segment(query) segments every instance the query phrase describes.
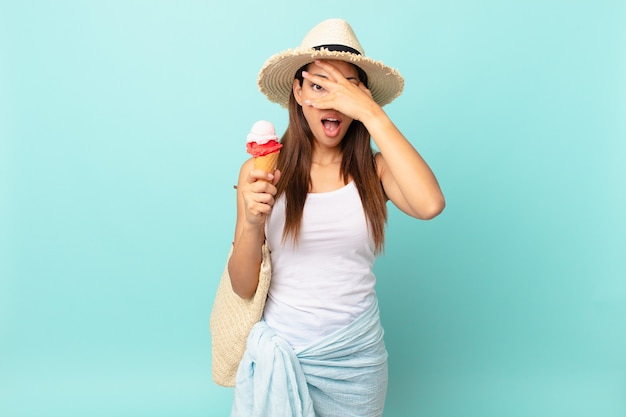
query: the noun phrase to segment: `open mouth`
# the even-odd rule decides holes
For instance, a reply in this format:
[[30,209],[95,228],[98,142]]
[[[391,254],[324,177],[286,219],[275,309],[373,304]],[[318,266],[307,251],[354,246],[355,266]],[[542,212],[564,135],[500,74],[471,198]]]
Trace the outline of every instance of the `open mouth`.
[[339,132],[340,127],[341,125],[341,121],[336,118],[328,117],[322,119],[322,123],[324,130],[325,134],[330,137],[335,137]]

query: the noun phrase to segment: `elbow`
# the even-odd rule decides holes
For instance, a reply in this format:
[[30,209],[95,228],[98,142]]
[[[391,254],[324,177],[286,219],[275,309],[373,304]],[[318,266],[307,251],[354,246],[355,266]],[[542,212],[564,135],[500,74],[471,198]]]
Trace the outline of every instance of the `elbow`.
[[421,210],[418,217],[423,220],[430,220],[436,217],[444,210],[445,206],[445,200],[442,194],[440,197],[435,199],[425,208]]
[[[233,292],[242,299],[244,300],[248,300],[252,298],[254,296],[255,292],[254,290],[250,291],[248,289],[242,288],[237,288],[234,284],[233,286]],[[231,279],[231,284],[233,284],[232,280]]]
[[231,287],[234,293],[242,299],[246,300],[251,299],[254,295],[256,291],[256,286],[246,285],[249,284],[239,277],[238,276],[237,272],[233,271],[229,263],[229,275]]
[[231,277],[230,281],[233,292],[242,299],[247,300],[252,298],[256,292],[256,288],[252,288],[246,285],[241,285],[235,280]]

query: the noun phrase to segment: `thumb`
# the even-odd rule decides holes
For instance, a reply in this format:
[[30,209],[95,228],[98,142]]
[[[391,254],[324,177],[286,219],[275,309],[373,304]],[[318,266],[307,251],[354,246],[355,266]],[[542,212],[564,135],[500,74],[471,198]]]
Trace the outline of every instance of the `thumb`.
[[274,175],[272,182],[273,185],[276,185],[280,178],[281,174],[280,170],[276,169],[278,170],[275,170],[273,175]]

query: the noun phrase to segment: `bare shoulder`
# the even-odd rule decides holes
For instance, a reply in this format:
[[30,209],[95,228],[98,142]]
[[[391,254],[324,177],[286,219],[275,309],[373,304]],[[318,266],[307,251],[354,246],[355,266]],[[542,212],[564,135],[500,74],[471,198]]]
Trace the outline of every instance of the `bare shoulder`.
[[254,165],[254,162],[252,157],[250,157],[242,163],[241,170],[242,171],[247,171],[253,169]]
[[254,169],[254,165],[253,158],[251,157],[243,162],[240,169],[239,175],[239,179],[245,178],[249,172],[253,169]]

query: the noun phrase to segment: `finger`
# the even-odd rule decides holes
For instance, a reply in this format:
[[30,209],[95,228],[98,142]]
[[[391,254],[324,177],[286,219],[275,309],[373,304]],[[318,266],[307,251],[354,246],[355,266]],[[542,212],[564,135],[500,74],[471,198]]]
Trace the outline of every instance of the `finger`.
[[244,199],[246,206],[246,212],[251,215],[255,217],[262,216],[270,213],[273,206],[275,202],[273,195],[268,193],[264,193],[246,192],[244,195]]
[[346,78],[344,76],[337,67],[328,61],[324,60],[319,60],[319,59],[314,61],[314,64],[320,67],[329,74],[334,81],[338,81]]
[[369,97],[373,99],[373,97],[371,91],[367,88],[363,82],[359,82],[359,88],[366,93]]
[[266,204],[262,204],[256,203],[251,202],[247,207],[247,212],[250,216],[246,216],[256,219],[260,219],[270,214],[272,207]]
[[260,180],[267,182],[271,182],[274,178],[273,174],[258,169],[254,169],[249,172],[247,179],[248,183],[253,183]]
[[254,197],[250,200],[259,205],[266,205],[270,207],[272,207],[274,203],[274,198],[272,194],[268,193],[255,193]]
[[276,169],[274,173],[274,178],[272,182],[273,185],[276,185],[278,182],[280,178],[281,174],[280,170]]
[[319,98],[315,100],[312,100],[308,99],[304,101],[304,104],[315,108],[324,110],[325,109],[333,109],[338,110],[333,107],[332,102],[328,99],[323,98]]

